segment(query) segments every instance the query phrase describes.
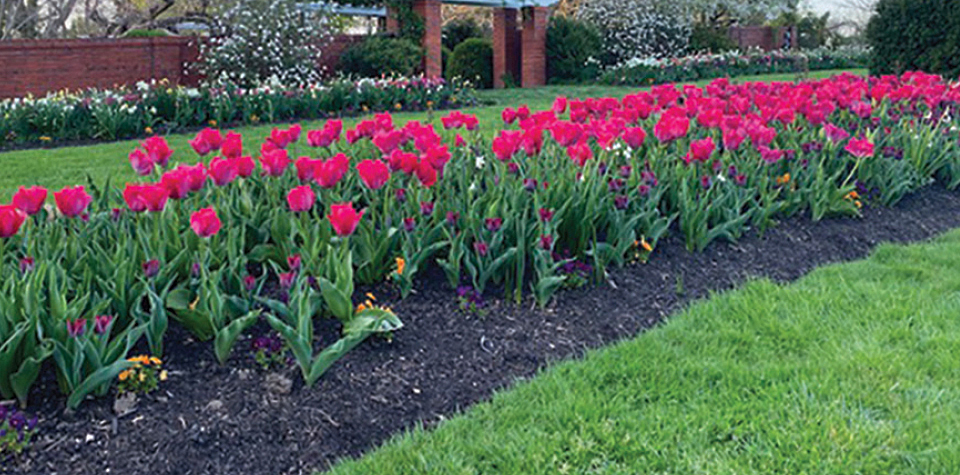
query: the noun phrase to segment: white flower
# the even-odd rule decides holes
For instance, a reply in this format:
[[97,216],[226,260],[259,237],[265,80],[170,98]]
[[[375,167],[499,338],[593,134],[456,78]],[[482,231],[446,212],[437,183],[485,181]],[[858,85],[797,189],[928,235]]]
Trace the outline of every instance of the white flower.
[[481,169],[484,167],[485,163],[485,159],[482,155],[478,155],[475,159],[475,166],[477,169]]

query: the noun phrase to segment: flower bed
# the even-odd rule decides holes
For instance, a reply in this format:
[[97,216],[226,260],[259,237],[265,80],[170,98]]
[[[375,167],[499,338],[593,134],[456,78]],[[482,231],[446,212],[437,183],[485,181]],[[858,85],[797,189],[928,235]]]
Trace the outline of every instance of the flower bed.
[[[345,353],[373,334],[388,336],[401,327],[399,318],[369,295],[358,298],[355,285],[389,282],[406,296],[425,269],[436,266],[469,310],[482,308],[484,295],[496,290],[519,302],[526,294],[542,305],[559,289],[604,278],[608,267],[647,259],[665,233],[676,230],[690,249],[698,251],[717,239],[735,240],[749,229],[764,230],[782,217],[808,212],[814,220],[837,215],[857,215],[866,204],[889,205],[936,179],[952,189],[960,184],[960,162],[955,115],[960,89],[933,76],[916,73],[878,79],[844,75],[816,82],[736,85],[720,79],[703,88],[662,86],[620,99],[557,100],[552,110],[504,109],[503,120],[520,128],[502,131],[490,144],[477,132],[477,118],[455,111],[442,119],[443,131],[414,121],[398,128],[385,113],[345,131],[337,120],[318,130],[276,129],[255,153],[248,153],[240,135],[206,128],[190,143],[198,156],[218,156],[195,165],[170,166],[174,153],[162,138],[147,139],[129,157],[132,167],[150,181],[115,187],[66,188],[53,194],[56,207],[46,206],[47,190],[23,188],[0,211],[0,338],[0,394],[25,400],[45,360],[51,359],[69,406],[78,406],[88,394],[107,394],[119,376],[139,363],[128,355],[140,344],[158,358],[171,320],[212,344],[218,360],[226,362],[237,339],[260,319],[279,333],[308,386]],[[338,335],[317,340],[322,315],[338,323]]]
[[845,47],[836,49],[820,48],[812,50],[793,52],[776,51],[772,52],[752,51],[744,52],[731,52],[716,54],[700,54],[677,58],[635,58],[612,68],[602,75],[600,81],[605,84],[639,86],[748,75],[787,73],[801,73],[809,71],[858,68],[866,67],[870,49],[858,47]]
[[442,79],[387,79],[335,80],[305,88],[262,87],[255,89],[204,86],[199,88],[173,87],[164,82],[138,83],[135,87],[110,90],[90,89],[73,93],[64,91],[37,98],[33,97],[0,100],[0,147],[18,144],[47,144],[57,142],[122,139],[215,125],[242,125],[354,115],[375,111],[414,111],[454,108],[476,104],[476,98],[472,89],[456,84],[448,84]]

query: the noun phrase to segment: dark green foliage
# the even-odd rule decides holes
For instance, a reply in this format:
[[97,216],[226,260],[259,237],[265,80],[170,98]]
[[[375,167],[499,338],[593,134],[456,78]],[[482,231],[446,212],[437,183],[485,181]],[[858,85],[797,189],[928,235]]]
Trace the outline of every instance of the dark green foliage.
[[360,43],[349,48],[343,53],[340,59],[340,67],[342,72],[362,77],[379,77],[385,74],[394,74],[406,76],[412,75],[421,63],[423,55],[422,49],[412,41],[404,38],[394,38],[382,36],[373,36]]
[[726,28],[717,28],[707,25],[698,24],[692,29],[689,49],[693,52],[703,52],[720,53],[737,49],[737,44],[728,36]]
[[960,2],[941,0],[879,0],[876,11],[867,28],[867,40],[873,49],[870,62],[871,73],[876,74],[900,73],[911,70],[921,70],[955,78],[960,72]]
[[493,51],[492,44],[489,40],[476,38],[472,38],[465,41],[455,48],[449,61],[447,77],[451,79],[459,77],[472,82],[479,88],[493,88]]
[[561,16],[551,18],[547,33],[547,77],[550,82],[583,82],[595,79],[599,72],[597,58],[601,55],[602,38],[598,29],[591,24]]
[[475,38],[484,38],[484,32],[480,25],[473,19],[458,19],[445,24],[442,31],[442,38],[443,46],[450,49],[452,51],[459,45],[468,39]]

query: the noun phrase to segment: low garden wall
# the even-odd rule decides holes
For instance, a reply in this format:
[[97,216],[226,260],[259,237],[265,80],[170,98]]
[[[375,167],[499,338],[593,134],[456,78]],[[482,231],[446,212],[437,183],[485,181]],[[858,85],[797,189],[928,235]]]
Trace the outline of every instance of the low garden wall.
[[[193,86],[198,84],[200,76],[188,66],[198,61],[199,49],[195,39],[188,37],[158,37],[152,38],[73,39],[53,40],[16,40],[0,42],[0,83],[0,98],[22,97],[28,94],[39,95],[64,89],[107,88],[123,85],[131,85],[139,81],[154,79],[167,79],[176,84]],[[335,37],[324,49],[318,63],[328,77],[334,74],[343,51],[364,39],[365,35],[341,35]]]
[[24,96],[29,93],[36,95],[63,89],[105,88],[134,83],[141,80],[166,78],[177,84],[196,84],[198,77],[186,71],[184,65],[196,60],[198,53],[197,45],[191,38],[171,37],[154,38],[104,39],[24,40],[0,41],[0,64],[5,65],[0,71],[0,98]]

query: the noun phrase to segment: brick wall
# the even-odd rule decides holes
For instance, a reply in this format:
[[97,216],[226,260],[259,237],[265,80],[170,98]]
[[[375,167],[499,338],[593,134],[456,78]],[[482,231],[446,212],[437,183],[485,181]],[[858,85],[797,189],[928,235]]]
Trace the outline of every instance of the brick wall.
[[549,7],[527,7],[522,10],[523,26],[521,41],[522,47],[521,57],[522,65],[521,83],[523,88],[541,86],[546,84],[546,34],[549,15]]
[[[142,80],[167,79],[176,84],[193,86],[201,80],[194,68],[185,68],[198,62],[199,50],[194,39],[181,37],[162,37],[161,38],[111,39],[25,40],[0,41],[0,98],[19,97],[30,93],[37,95],[64,89],[107,88],[125,84],[130,85]],[[335,75],[341,54],[351,46],[363,41],[365,35],[339,35],[323,48],[318,64],[327,76]]]
[[93,87],[104,88],[122,84],[130,84],[142,80],[167,78],[176,83],[187,84],[195,83],[198,78],[185,73],[183,65],[197,58],[197,48],[189,38],[143,38],[137,39],[14,40],[0,42],[0,97],[15,97],[32,93],[36,95],[67,88],[74,89]]
[[[739,49],[744,50],[752,48],[759,48],[765,51],[770,51],[782,48],[786,28],[782,27],[773,27],[759,26],[757,27],[732,27],[729,31],[729,37],[738,45]],[[797,34],[796,27],[790,27],[792,34],[791,45],[791,49],[797,49]]]

